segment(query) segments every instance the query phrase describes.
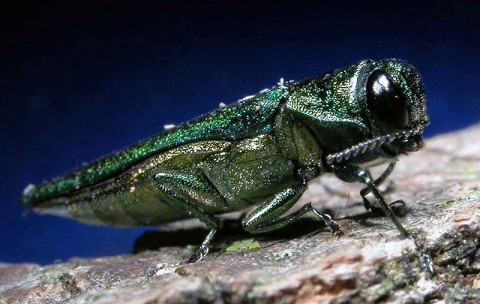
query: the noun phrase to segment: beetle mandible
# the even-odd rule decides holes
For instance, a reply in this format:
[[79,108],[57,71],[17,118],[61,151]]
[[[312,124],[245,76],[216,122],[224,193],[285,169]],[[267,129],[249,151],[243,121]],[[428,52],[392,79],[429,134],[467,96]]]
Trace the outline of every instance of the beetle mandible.
[[[366,209],[371,207],[366,195],[372,192],[378,205],[391,219],[402,235],[417,240],[401,224],[377,188],[391,173],[400,154],[418,150],[422,145],[422,132],[429,122],[426,110],[426,99],[422,80],[414,68],[406,62],[396,59],[377,61],[365,60],[346,68],[338,69],[319,77],[296,82],[285,82],[185,123],[79,168],[70,173],[36,185],[27,186],[21,199],[22,204],[39,212],[69,217],[90,224],[103,224],[115,226],[157,225],[194,217],[199,219],[211,229],[200,247],[188,261],[193,262],[199,260],[208,252],[208,245],[221,225],[218,214],[243,209],[250,205],[259,205],[242,219],[242,228],[253,234],[271,231],[287,226],[306,213],[311,212],[328,226],[334,234],[340,233],[339,224],[307,204],[292,214],[283,216],[297,201],[306,189],[308,182],[319,175],[331,172],[343,181],[364,183],[365,187],[361,192]],[[381,163],[389,163],[384,173],[375,181],[371,176],[367,168]],[[433,272],[433,264],[427,254],[419,249],[420,258],[425,268]]]

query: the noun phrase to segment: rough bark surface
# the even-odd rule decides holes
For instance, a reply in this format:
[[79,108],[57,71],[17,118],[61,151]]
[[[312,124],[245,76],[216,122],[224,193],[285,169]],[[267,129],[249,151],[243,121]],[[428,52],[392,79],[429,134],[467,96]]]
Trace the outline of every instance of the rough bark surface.
[[239,303],[243,302],[266,303],[480,303],[480,140],[480,124],[465,130],[428,139],[426,148],[400,160],[395,171],[383,187],[389,202],[401,198],[406,202],[405,215],[399,219],[410,230],[417,231],[420,241],[433,258],[437,274],[433,277],[421,269],[411,240],[401,238],[391,222],[383,216],[365,211],[358,192],[362,187],[342,183],[332,177],[323,177],[311,186],[298,205],[310,201],[321,210],[328,211],[341,223],[344,236],[334,237],[315,220],[307,218],[299,223],[277,233],[253,237],[242,232],[234,221],[228,221],[225,230],[214,242],[209,255],[196,264],[182,264],[193,253],[194,245],[198,245],[207,232],[201,225],[189,223],[176,226],[177,230],[148,233],[138,240],[135,247],[136,254],[90,259],[72,259],[67,262],[43,266],[32,264],[0,264],[0,303]]

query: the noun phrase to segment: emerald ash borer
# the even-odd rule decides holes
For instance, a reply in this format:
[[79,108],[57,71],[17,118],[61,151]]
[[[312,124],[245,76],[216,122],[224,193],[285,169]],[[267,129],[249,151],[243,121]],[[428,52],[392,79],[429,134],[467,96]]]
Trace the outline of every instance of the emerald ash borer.
[[[366,196],[372,192],[378,206],[393,222],[402,235],[414,239],[422,266],[433,273],[433,264],[427,253],[420,249],[414,236],[403,227],[377,188],[393,170],[399,155],[418,150],[422,145],[422,132],[429,122],[426,110],[426,99],[422,81],[416,70],[406,62],[396,59],[377,61],[365,60],[346,68],[338,69],[319,77],[295,82],[281,82],[275,86],[204,115],[93,162],[64,175],[37,185],[27,185],[20,202],[25,206],[39,212],[72,218],[85,223],[116,226],[157,225],[194,217],[199,219],[211,229],[202,244],[189,261],[197,261],[207,253],[209,243],[222,225],[217,215],[246,208],[251,205],[258,206],[241,220],[242,226],[246,231],[255,234],[284,228],[310,211],[336,234],[340,233],[339,224],[307,204],[292,214],[284,215],[297,201],[306,189],[308,182],[322,174],[331,173],[346,182],[360,182],[366,186],[361,192],[366,209],[372,208]],[[382,163],[389,163],[387,169],[376,179],[372,178],[368,168]]]

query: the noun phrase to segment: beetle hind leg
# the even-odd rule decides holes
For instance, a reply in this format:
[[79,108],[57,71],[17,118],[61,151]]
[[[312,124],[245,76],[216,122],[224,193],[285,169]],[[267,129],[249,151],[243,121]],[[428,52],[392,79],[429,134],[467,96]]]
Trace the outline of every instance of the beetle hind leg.
[[217,228],[213,228],[209,232],[200,246],[190,258],[188,259],[186,263],[194,263],[200,260],[208,253],[210,241],[212,240],[218,229]]
[[222,224],[220,220],[212,214],[205,210],[205,207],[220,208],[226,204],[225,200],[209,181],[201,176],[193,174],[174,172],[159,173],[155,177],[159,187],[162,191],[161,194],[162,198],[171,208],[184,211],[191,216],[197,218],[211,228],[198,250],[191,256],[187,263],[193,263],[202,259],[209,252],[209,244]]

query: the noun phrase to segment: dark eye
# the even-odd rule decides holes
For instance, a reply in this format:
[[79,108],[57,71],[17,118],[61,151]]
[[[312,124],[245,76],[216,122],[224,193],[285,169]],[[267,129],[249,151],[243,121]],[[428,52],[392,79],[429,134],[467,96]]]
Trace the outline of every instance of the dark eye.
[[372,73],[369,77],[366,88],[367,94],[367,105],[375,121],[383,131],[387,133],[394,132],[404,129],[407,127],[409,120],[409,116],[406,103],[406,99],[398,87],[394,83],[386,72],[378,70]]

